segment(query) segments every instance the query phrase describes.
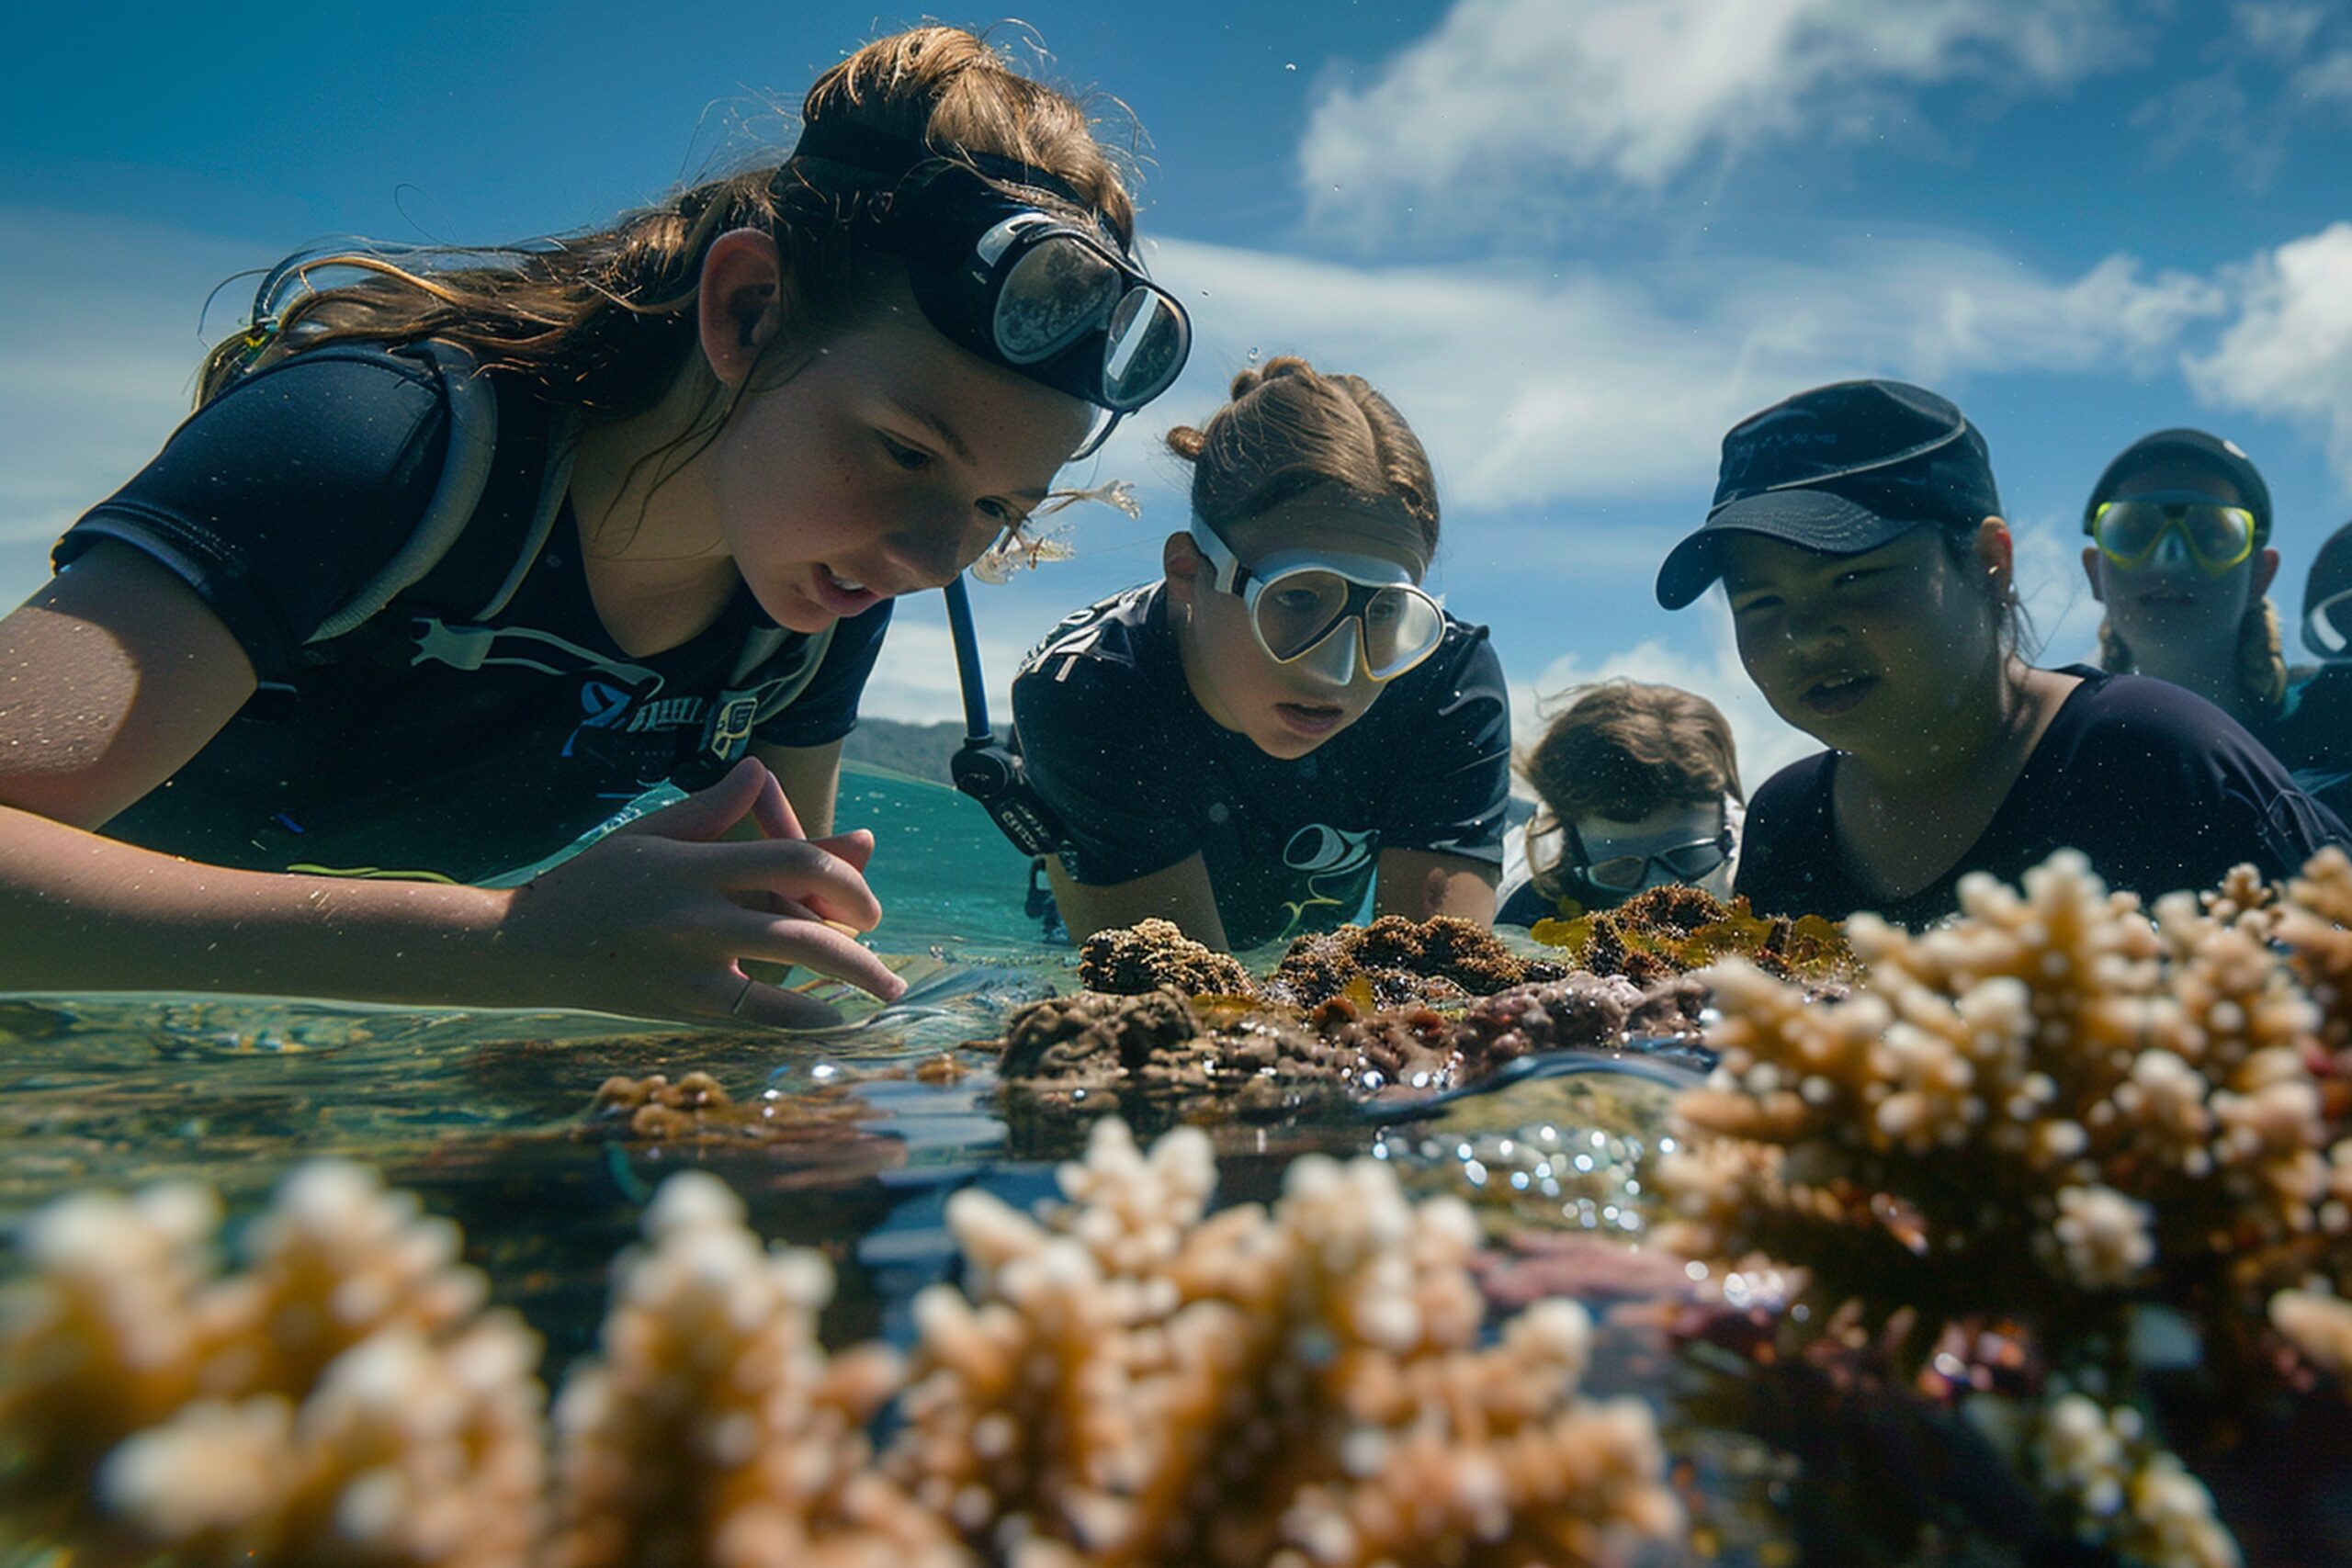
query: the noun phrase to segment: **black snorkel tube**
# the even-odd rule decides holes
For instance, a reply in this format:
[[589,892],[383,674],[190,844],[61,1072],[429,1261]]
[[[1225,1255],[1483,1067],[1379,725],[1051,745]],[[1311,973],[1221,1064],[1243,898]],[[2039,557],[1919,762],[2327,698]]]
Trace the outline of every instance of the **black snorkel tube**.
[[966,739],[951,761],[950,773],[956,787],[979,803],[1004,836],[1022,852],[1035,858],[1053,854],[1064,839],[1058,824],[1028,784],[1020,757],[994,738],[989,718],[975,627],[964,578],[960,574],[944,588],[965,715]]

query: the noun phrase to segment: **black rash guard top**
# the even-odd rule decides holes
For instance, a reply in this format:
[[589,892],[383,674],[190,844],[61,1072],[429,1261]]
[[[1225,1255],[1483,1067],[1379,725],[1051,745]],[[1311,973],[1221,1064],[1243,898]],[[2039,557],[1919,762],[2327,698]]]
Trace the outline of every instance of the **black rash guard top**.
[[1025,659],[1012,688],[1017,741],[1035,791],[1059,818],[1067,836],[1059,855],[1072,878],[1088,886],[1117,886],[1203,854],[1229,943],[1238,950],[1345,922],[1361,909],[1383,849],[1426,851],[1498,864],[1509,786],[1509,694],[1485,629],[1447,617],[1444,640],[1425,662],[1392,682],[1363,716],[1302,758],[1278,760],[1207,716],[1185,681],[1162,583],[1132,589],[1071,615]]
[[1899,899],[1881,897],[1852,876],[1838,843],[1831,807],[1838,755],[1823,752],[1783,768],[1756,792],[1748,807],[1736,888],[1762,915],[1817,914],[1837,919],[1867,909],[1904,926],[1921,926],[1957,909],[1957,882],[1967,873],[1982,870],[2011,884],[2060,848],[2081,850],[2110,886],[2137,892],[2147,902],[2173,890],[2211,887],[2234,864],[2250,862],[2271,879],[2293,872],[2324,845],[2345,840],[2344,824],[2294,784],[2284,768],[2241,727],[2207,701],[2168,682],[2076,665],[2061,672],[2079,677],[1983,834],[1951,868],[1925,887]]
[[816,638],[779,631],[741,587],[712,626],[680,647],[639,659],[623,654],[599,619],[580,568],[578,531],[567,499],[534,552],[543,483],[561,436],[559,412],[514,382],[496,377],[496,443],[479,504],[437,566],[354,631],[322,643],[310,638],[408,543],[442,478],[453,419],[442,373],[422,358],[320,348],[249,376],[189,418],[145,468],[64,535],[53,557],[62,570],[102,538],[138,549],[186,580],[247,652],[261,684],[256,695],[187,765],[104,828],[109,836],[205,862],[255,869],[421,874],[473,881],[550,854],[663,781],[698,787],[756,740],[785,747],[823,746],[847,734],[890,615],[888,602]]

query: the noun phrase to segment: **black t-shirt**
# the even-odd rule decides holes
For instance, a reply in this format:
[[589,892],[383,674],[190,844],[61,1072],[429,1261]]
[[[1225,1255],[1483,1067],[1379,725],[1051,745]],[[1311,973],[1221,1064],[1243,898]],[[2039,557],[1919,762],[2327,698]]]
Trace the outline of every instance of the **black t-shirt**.
[[2332,662],[2314,671],[2299,670],[2292,675],[2280,713],[2267,723],[2254,728],[2254,733],[2289,770],[2298,785],[2346,819],[2352,822],[2352,665]]
[[451,434],[450,392],[429,362],[322,348],[250,376],[185,423],[150,466],[72,527],[54,552],[61,570],[100,538],[122,541],[167,566],[194,588],[248,653],[262,685],[254,699],[170,780],[106,826],[110,836],[207,862],[260,869],[421,873],[472,881],[552,853],[657,783],[701,784],[752,739],[791,748],[824,745],[848,733],[889,616],[887,601],[820,640],[775,629],[743,589],[703,634],[643,660],[625,656],[601,624],[581,571],[571,505],[542,506],[542,483],[560,458],[561,416],[514,382],[496,381],[495,448],[477,507],[437,566],[356,631],[322,644],[308,639],[409,543],[443,476]]
[[1831,802],[1838,756],[1826,751],[1785,767],[1755,793],[1748,809],[1736,887],[1760,914],[1844,916],[1869,909],[1902,925],[1919,926],[1954,911],[1959,877],[1980,869],[2012,884],[2061,847],[2079,849],[2109,885],[2153,898],[2177,889],[2208,887],[2243,861],[2273,878],[2294,872],[2324,844],[2345,839],[2344,824],[2294,785],[2283,767],[2235,722],[2202,698],[2165,682],[2070,665],[2063,672],[2079,677],[1984,833],[1951,869],[1916,894],[1892,900],[1871,891],[1850,875],[1835,837]]
[[1163,584],[1134,588],[1069,616],[1024,661],[1012,689],[1018,739],[1035,789],[1059,818],[1069,837],[1060,857],[1072,878],[1089,886],[1116,886],[1203,854],[1229,942],[1240,949],[1344,922],[1360,910],[1383,849],[1427,851],[1498,863],[1509,787],[1509,703],[1501,669],[1483,629],[1447,617],[1445,638],[1429,660],[1392,682],[1360,718],[1303,758],[1277,760],[1209,717],[1190,692],[1167,613]]

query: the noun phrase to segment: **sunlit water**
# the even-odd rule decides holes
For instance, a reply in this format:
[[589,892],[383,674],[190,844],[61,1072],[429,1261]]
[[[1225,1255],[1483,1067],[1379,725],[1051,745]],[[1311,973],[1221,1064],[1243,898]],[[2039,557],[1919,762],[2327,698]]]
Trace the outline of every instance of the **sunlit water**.
[[[911,983],[906,999],[884,1010],[829,986],[849,1022],[823,1034],[650,1025],[609,1017],[538,1011],[434,1011],[182,996],[0,998],[0,1224],[71,1190],[192,1178],[213,1186],[243,1215],[299,1161],[329,1154],[365,1161],[464,1227],[469,1256],[546,1338],[549,1381],[594,1338],[613,1255],[634,1236],[644,1200],[665,1173],[689,1162],[717,1171],[742,1194],[761,1234],[829,1253],[842,1284],[823,1328],[830,1343],[878,1335],[905,1343],[911,1294],[952,1269],[942,1205],[957,1188],[978,1182],[1022,1204],[1050,1191],[1052,1165],[1083,1142],[1080,1118],[1000,1114],[988,1056],[964,1043],[993,1036],[1019,1004],[1075,987],[1075,953],[1046,943],[1022,905],[1028,867],[967,801],[939,786],[854,770],[844,781],[839,819],[876,832],[870,879],[888,913],[873,942]],[[1750,1387],[1739,1369],[1668,1352],[1657,1325],[1684,1284],[1681,1265],[1643,1247],[1656,1215],[1646,1172],[1669,1142],[1663,1108],[1689,1071],[1668,1061],[1586,1059],[1575,1076],[1538,1076],[1419,1110],[1216,1127],[1225,1198],[1272,1199],[1287,1160],[1310,1149],[1389,1159],[1413,1190],[1469,1199],[1494,1237],[1579,1235],[1578,1293],[1636,1327],[1604,1325],[1590,1382],[1602,1392],[1639,1391],[1660,1409],[1707,1558],[1759,1562],[1848,1560],[1845,1525],[1823,1526],[1861,1496],[1879,1509],[1951,1513],[2013,1528],[2033,1505],[1937,1429],[1900,1434],[1961,1461],[1888,1492],[1882,1475],[1850,1472],[1854,1447]],[[831,1107],[822,1124],[773,1142],[656,1145],[605,1137],[587,1111],[607,1077],[707,1071],[739,1100]],[[1734,1279],[1735,1299],[1768,1304],[1779,1280]],[[967,1070],[947,1083],[910,1076],[945,1054]],[[1998,1546],[1965,1561],[2014,1561]]]

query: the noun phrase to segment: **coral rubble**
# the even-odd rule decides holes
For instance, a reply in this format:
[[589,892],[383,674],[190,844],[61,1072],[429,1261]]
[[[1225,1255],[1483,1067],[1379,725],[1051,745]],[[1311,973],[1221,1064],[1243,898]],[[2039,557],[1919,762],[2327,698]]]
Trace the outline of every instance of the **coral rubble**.
[[606,1079],[596,1092],[582,1130],[587,1135],[664,1142],[765,1143],[844,1140],[859,1136],[857,1124],[875,1113],[842,1082],[812,1094],[786,1095],[772,1089],[751,1100],[738,1101],[707,1071],[686,1072],[674,1082],[662,1073],[637,1079],[616,1075]]
[[1244,1115],[1289,1111],[1310,1100],[1430,1093],[1474,1082],[1518,1057],[1548,1050],[1612,1048],[1632,1036],[1692,1035],[1704,1002],[1703,988],[1685,976],[1644,987],[1620,977],[1576,974],[1476,998],[1452,1015],[1420,1005],[1363,1010],[1347,995],[1329,997],[1306,1013],[1273,1003],[1183,996],[1170,988],[1127,998],[1084,992],[1034,1003],[1013,1015],[999,1044],[1001,1075],[1017,1093],[1066,1098],[1112,1089],[1150,1105],[1197,1099],[1204,1109]]
[[1127,928],[1108,929],[1091,935],[1081,946],[1080,982],[1086,989],[1116,995],[1145,994],[1165,987],[1185,995],[1255,996],[1256,987],[1246,967],[1229,954],[1218,953],[1185,936],[1173,922],[1154,918]]
[[1525,960],[1511,952],[1486,926],[1457,917],[1441,916],[1417,922],[1392,914],[1363,926],[1348,925],[1329,932],[1306,934],[1294,941],[1265,986],[1268,995],[1306,1008],[1348,993],[1358,979],[1367,982],[1376,1004],[1388,1007],[1487,995],[1516,986],[1563,978],[1566,967],[1544,960]]

